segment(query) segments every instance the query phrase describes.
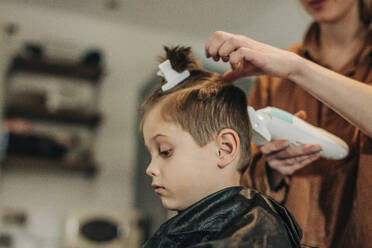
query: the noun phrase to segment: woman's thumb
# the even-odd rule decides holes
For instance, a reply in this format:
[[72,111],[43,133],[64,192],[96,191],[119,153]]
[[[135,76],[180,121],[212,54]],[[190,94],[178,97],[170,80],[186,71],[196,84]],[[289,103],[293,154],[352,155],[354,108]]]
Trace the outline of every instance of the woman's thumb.
[[299,110],[301,111],[296,112],[294,115],[299,118],[303,120],[306,120],[307,119],[307,115],[305,111],[303,110]]

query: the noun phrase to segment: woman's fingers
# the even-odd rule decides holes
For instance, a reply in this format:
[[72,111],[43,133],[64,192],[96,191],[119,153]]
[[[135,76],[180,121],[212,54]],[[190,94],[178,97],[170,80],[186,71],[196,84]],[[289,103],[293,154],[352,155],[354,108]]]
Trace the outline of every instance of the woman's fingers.
[[264,154],[264,156],[267,161],[274,160],[281,160],[294,158],[305,155],[309,155],[313,153],[320,152],[321,150],[321,146],[319,145],[303,145],[299,146],[289,146],[279,151]]
[[273,153],[278,152],[288,147],[289,146],[289,142],[286,140],[276,140],[269,142],[265,144],[260,147],[260,150],[264,156]]
[[229,56],[224,56],[220,58],[225,62],[228,62],[230,58]]
[[317,152],[312,154],[308,155],[299,156],[299,157],[282,160],[272,160],[268,162],[269,166],[283,175],[291,175],[298,170],[299,170],[305,167],[320,158],[320,152]]
[[303,110],[299,110],[301,111],[296,112],[294,115],[299,118],[303,120],[306,120],[307,118],[307,113]]
[[221,31],[217,31],[212,34],[212,35],[207,41],[205,47],[206,58],[212,57],[215,59],[219,57],[218,54],[218,52],[220,48],[228,36],[232,35],[231,34]]
[[263,74],[263,73],[261,69],[254,66],[250,63],[246,61],[243,61],[242,64],[244,65],[240,65],[239,62],[236,66],[236,68],[230,70],[224,73],[223,77],[228,80],[228,81],[233,82],[243,77],[248,76],[258,75]]
[[283,175],[292,175],[296,171],[303,168],[311,163],[316,160],[320,158],[321,146],[316,144],[314,145],[289,146],[289,142],[286,140],[278,140],[274,141],[271,141],[260,147],[260,151],[262,152],[264,158],[270,167]]
[[230,57],[229,64],[230,62],[232,69],[237,68],[238,63],[239,64],[242,64],[243,61],[246,61],[251,62],[254,58],[255,54],[254,56],[255,51],[252,49],[244,47],[240,47],[230,55]]
[[263,154],[264,158],[270,167],[275,170],[279,172],[283,175],[292,175],[296,171],[303,168],[311,163],[316,160],[320,158],[320,153],[321,149],[320,145],[310,145],[292,146],[288,146],[288,142],[285,140],[275,141],[269,142],[263,146],[260,147],[260,149]]
[[217,31],[206,41],[205,49],[206,57],[212,57],[217,62],[221,57],[225,63],[229,61],[233,69],[235,68],[238,63],[244,60],[251,61],[256,57],[255,53],[260,51],[262,48],[259,43],[247,37],[240,35],[236,35],[221,31]]
[[234,52],[240,48],[244,47],[248,47],[248,45],[246,41],[241,38],[240,39],[236,36],[229,36],[227,37],[226,37],[223,43],[220,47],[218,51],[218,55],[221,57],[230,57]]
[[221,58],[226,62],[229,61],[231,53],[233,53],[237,49],[241,47],[247,47],[250,45],[246,42],[250,39],[246,37],[240,35],[236,35],[229,33],[221,31],[215,31],[206,43],[205,48],[206,57],[213,57],[215,60]]
[[220,57],[218,56],[213,56],[213,60],[217,62],[219,61]]
[[233,81],[242,77],[256,75],[266,74],[278,77],[287,78],[296,67],[299,56],[293,53],[262,43],[241,35],[236,35],[221,31],[214,32],[206,43],[205,48],[206,56],[211,57],[216,61],[221,59],[225,62],[229,62],[231,66],[231,70],[225,74],[226,79]]

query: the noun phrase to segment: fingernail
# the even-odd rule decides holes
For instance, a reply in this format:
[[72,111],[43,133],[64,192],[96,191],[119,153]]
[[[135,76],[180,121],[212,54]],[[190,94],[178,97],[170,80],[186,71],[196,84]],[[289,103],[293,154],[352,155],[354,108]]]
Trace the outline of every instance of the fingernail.
[[281,146],[286,147],[290,145],[290,143],[291,142],[287,141],[281,144],[283,145]]
[[321,149],[321,147],[313,146],[313,148],[312,146],[310,150],[313,152],[320,151]]

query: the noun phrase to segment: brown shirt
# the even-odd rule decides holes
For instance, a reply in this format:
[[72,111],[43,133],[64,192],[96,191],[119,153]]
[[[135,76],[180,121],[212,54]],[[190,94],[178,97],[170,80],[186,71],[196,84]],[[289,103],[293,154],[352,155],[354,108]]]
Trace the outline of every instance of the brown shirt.
[[[257,109],[269,106],[274,106],[292,113],[305,110],[307,114],[307,122],[327,130],[343,139],[349,145],[350,154],[346,159],[339,161],[321,159],[296,172],[291,178],[287,178],[281,188],[274,190],[269,186],[265,162],[261,157],[257,148],[254,154],[254,161],[242,178],[242,184],[259,190],[271,196],[279,202],[283,202],[296,218],[304,232],[303,243],[308,245],[322,247],[372,247],[372,139],[361,132],[332,110],[294,83],[284,79],[267,76],[260,76],[250,92],[249,105]],[[372,29],[370,28],[369,35],[363,48],[339,73],[372,86]],[[303,43],[293,46],[289,50],[317,63],[322,64],[319,60],[318,44],[319,38],[319,26],[314,23],[310,28],[306,35]]]

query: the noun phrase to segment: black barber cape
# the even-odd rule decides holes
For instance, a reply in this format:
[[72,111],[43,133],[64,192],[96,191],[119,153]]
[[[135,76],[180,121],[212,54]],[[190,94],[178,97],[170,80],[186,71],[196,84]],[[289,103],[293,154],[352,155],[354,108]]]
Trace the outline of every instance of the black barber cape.
[[283,207],[270,198],[254,190],[241,187],[231,187],[222,190],[210,195],[177,214],[177,215],[161,225],[153,237],[144,244],[143,248],[156,248],[160,247],[169,248],[182,248],[187,247],[210,248],[257,247],[261,248],[270,247],[280,248],[295,247],[300,247],[300,241],[302,237],[301,230],[291,214]]

